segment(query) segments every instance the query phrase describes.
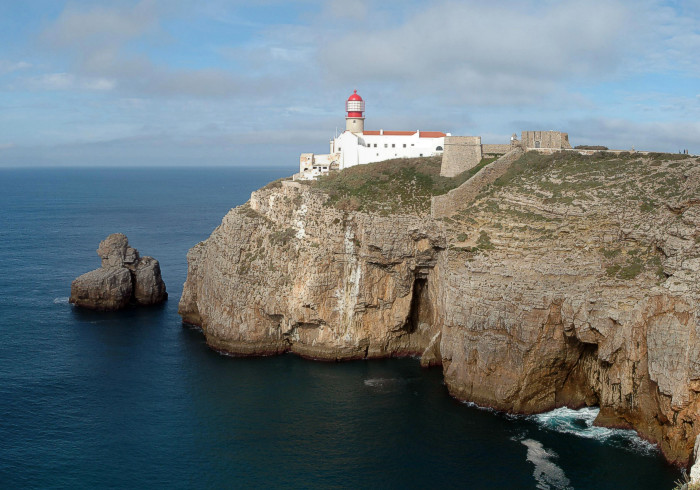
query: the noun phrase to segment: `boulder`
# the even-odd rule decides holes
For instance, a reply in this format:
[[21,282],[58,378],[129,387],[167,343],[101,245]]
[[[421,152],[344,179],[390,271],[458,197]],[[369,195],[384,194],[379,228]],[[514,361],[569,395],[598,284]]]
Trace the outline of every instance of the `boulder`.
[[133,285],[130,271],[125,268],[100,268],[82,275],[75,279],[71,286],[70,302],[82,307],[98,310],[116,310],[126,307],[130,302],[133,292]]
[[101,267],[78,277],[72,282],[70,302],[78,306],[95,310],[117,310],[133,304],[140,305],[151,305],[161,303],[167,299],[166,287],[162,279],[158,261],[150,256],[141,257],[136,249],[129,246],[127,237],[119,233],[110,235],[100,243],[97,252],[101,259]]
[[159,263],[156,259],[147,256],[139,259],[132,273],[134,289],[134,299],[138,304],[147,305],[159,303],[163,301],[167,296],[165,285],[161,277],[161,273]]

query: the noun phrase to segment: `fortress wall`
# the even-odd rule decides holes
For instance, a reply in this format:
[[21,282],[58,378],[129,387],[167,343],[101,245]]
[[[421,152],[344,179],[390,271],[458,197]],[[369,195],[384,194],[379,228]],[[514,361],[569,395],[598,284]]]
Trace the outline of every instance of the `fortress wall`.
[[562,148],[565,149],[572,149],[572,147],[569,141],[568,133],[561,133],[562,137]]
[[457,175],[477,165],[482,159],[481,136],[446,136],[444,142],[444,150],[442,160],[440,175],[450,177]]
[[516,147],[495,161],[484,167],[474,176],[459,187],[448,192],[447,194],[433,197],[431,203],[431,214],[433,218],[439,218],[448,216],[454,213],[475,199],[478,193],[487,185],[492,183],[501,176],[505,174],[510,167],[524,152],[521,148]]
[[511,150],[511,144],[482,144],[482,154],[486,155],[487,154],[505,154]]
[[[537,148],[568,149],[572,148],[568,139],[568,133],[564,133],[556,131],[523,131],[521,137],[522,145],[526,148]],[[536,144],[539,140],[539,146]]]

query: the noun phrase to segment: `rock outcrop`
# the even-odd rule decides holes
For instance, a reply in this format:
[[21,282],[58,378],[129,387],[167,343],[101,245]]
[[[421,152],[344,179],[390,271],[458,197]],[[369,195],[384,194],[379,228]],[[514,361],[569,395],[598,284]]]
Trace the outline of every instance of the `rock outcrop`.
[[690,479],[692,483],[700,483],[700,436],[699,434],[695,441],[694,450],[694,463],[691,468],[690,475]]
[[184,320],[202,327],[210,345],[216,349],[243,355],[262,355],[291,351],[308,357],[331,360],[421,354],[437,331],[435,312],[430,310],[431,278],[439,251],[444,249],[445,241],[437,225],[412,216],[382,217],[358,213],[345,213],[323,205],[323,195],[305,190],[298,183],[254,192],[249,204],[232,210],[207,240],[188,252],[188,275],[178,309]]
[[700,427],[700,168],[696,160],[654,156],[586,157],[568,154],[548,156],[527,154],[495,182],[482,189],[451,216],[438,220],[416,215],[384,215],[338,210],[317,187],[288,182],[254,192],[248,203],[231,211],[207,240],[195,246],[188,254],[188,274],[179,308],[184,321],[201,326],[211,347],[242,356],[290,351],[321,360],[420,354],[423,365],[442,365],[446,385],[453,397],[510,412],[531,414],[561,406],[601,406],[597,424],[637,429],[641,436],[657,444],[669,460],[681,464],[689,462]]
[[101,259],[101,267],[78,277],[72,282],[70,302],[81,307],[97,310],[115,310],[127,307],[131,304],[142,305],[151,305],[161,303],[167,299],[166,287],[162,279],[158,261],[151,257],[140,257],[137,250],[129,246],[127,236],[117,233],[109,236],[99,244],[97,252]]

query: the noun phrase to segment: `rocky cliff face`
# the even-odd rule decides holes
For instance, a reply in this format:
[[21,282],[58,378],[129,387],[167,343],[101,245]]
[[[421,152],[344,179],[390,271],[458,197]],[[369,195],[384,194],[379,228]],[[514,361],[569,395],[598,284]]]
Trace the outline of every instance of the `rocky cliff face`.
[[193,248],[188,255],[189,270],[179,310],[185,321],[202,326],[209,344],[214,348],[237,354],[259,355],[291,351],[309,357],[329,360],[421,354],[438,330],[434,311],[420,305],[430,305],[431,280],[438,254],[446,246],[439,225],[410,216],[385,218],[358,213],[345,213],[323,205],[323,195],[292,183],[280,187],[254,192],[249,203],[230,212],[209,239]]
[[119,233],[110,235],[100,243],[97,252],[101,259],[101,267],[80,276],[72,282],[70,302],[81,307],[98,310],[116,310],[126,307],[130,304],[145,305],[157,304],[167,299],[166,287],[162,279],[158,261],[151,257],[140,257],[137,250],[129,246],[127,237]]
[[700,198],[700,165],[696,160],[630,156],[604,158],[573,155],[535,156],[528,154],[509,172],[454,215],[436,221],[420,215],[382,215],[343,211],[327,205],[323,192],[291,182],[257,191],[247,204],[231,211],[210,237],[188,253],[189,271],[179,308],[184,320],[201,326],[211,347],[238,354],[267,354],[291,351],[313,358],[334,359],[420,354],[424,364],[441,364],[447,386],[454,397],[513,412],[531,413],[561,406],[600,405],[599,424],[634,428],[643,436],[657,443],[671,462],[687,463],[700,428]]

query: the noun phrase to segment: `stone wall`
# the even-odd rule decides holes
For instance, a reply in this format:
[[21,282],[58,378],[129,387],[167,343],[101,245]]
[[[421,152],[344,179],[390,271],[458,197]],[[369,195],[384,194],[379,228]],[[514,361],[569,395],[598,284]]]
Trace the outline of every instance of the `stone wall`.
[[490,155],[501,155],[505,154],[511,150],[511,144],[482,144],[482,154],[485,155],[489,154]]
[[532,148],[570,149],[572,148],[568,139],[568,133],[564,133],[557,131],[522,131],[521,142],[523,147],[527,149]]
[[447,194],[433,197],[431,204],[431,214],[433,218],[439,218],[448,216],[456,212],[474,199],[481,189],[487,185],[492,183],[509,169],[512,163],[519,159],[524,152],[521,148],[517,147],[483,168],[475,175],[460,186],[448,192]]
[[440,176],[452,177],[457,175],[478,165],[482,158],[481,136],[445,136],[444,149]]

